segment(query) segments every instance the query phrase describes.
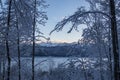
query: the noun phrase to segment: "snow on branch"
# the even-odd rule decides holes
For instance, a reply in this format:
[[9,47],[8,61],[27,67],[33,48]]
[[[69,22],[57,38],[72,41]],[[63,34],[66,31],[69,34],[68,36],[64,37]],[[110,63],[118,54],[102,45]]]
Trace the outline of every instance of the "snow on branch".
[[[86,16],[84,15],[93,14],[103,14],[101,15],[105,16],[110,19],[113,18],[111,16],[103,12],[99,11],[88,11],[82,10],[84,11],[79,10],[72,15],[67,18],[64,18],[62,21],[58,22],[54,29],[50,32],[50,36],[54,31],[58,31],[57,32],[62,30],[63,28],[66,24],[71,22],[72,24],[72,26],[68,32],[69,34],[73,29],[77,29],[76,28],[80,23],[79,19],[82,17]],[[79,21],[79,22],[78,23],[78,21]]]

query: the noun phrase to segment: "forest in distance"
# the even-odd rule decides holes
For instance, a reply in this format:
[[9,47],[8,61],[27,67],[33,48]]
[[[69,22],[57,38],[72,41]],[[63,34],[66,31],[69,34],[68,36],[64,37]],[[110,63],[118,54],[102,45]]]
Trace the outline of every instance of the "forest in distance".
[[[42,45],[40,44],[36,44],[35,49],[35,57],[50,57],[48,56],[55,57],[76,57],[74,56],[78,57],[76,56],[83,57],[90,57],[89,55],[89,54],[93,55],[91,57],[95,57],[99,56],[95,53],[99,52],[93,48],[94,47],[93,45],[92,44],[88,46],[87,45],[85,46],[81,45],[83,44],[79,44],[75,42],[73,43],[43,43]],[[21,51],[21,57],[30,57],[32,56],[31,52],[32,54],[32,50],[28,50],[30,51],[27,53],[26,52],[25,46],[21,48],[22,53]],[[30,49],[32,48],[32,45],[28,45],[27,48]],[[17,53],[16,55],[13,56],[17,57]],[[104,58],[107,56],[103,56]],[[92,48],[91,46],[92,46],[93,46]],[[87,48],[87,52],[86,50]]]
[[[77,2],[78,0],[38,0],[0,0],[0,80],[120,80],[120,48],[119,50],[120,44],[120,0],[80,0]],[[70,37],[66,43],[63,39],[68,36],[64,34],[67,33]],[[62,38],[62,42],[56,43],[52,41],[57,40]],[[81,38],[80,36],[76,36],[76,32],[81,32]],[[84,26],[82,32],[79,27],[83,27]],[[61,13],[63,18],[58,18],[58,16],[61,17]],[[79,39],[75,41],[77,42],[73,42],[74,39]],[[60,32],[61,36],[56,34]],[[63,12],[67,12],[68,11],[67,15]],[[68,34],[74,34],[71,36]],[[71,10],[75,8],[75,10]],[[74,43],[70,43],[70,41]],[[50,8],[53,7],[55,8]],[[76,7],[73,6],[78,6]],[[46,28],[41,28],[44,27]],[[50,33],[45,33],[48,32]]]

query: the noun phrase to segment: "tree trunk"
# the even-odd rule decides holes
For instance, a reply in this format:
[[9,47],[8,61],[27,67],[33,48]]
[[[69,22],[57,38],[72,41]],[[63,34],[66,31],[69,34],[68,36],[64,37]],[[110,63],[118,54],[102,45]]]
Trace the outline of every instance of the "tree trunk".
[[35,32],[36,20],[36,15],[35,17],[36,11],[36,0],[33,2],[35,2],[34,5],[34,16],[33,29],[33,43],[32,56],[32,80],[34,80],[34,73],[35,75],[34,68],[34,61],[35,49]]
[[17,29],[17,44],[18,56],[18,76],[19,78],[17,79],[21,80],[21,61],[20,58],[21,60],[20,55],[20,42],[19,44],[20,41],[19,36],[19,32],[18,19],[16,23]]
[[3,75],[2,76],[2,80],[5,80],[5,56],[4,54],[3,64],[1,65],[3,65],[2,69],[4,69],[2,71]]
[[10,80],[10,69],[11,61],[10,57],[9,44],[8,36],[9,32],[10,23],[10,19],[11,15],[9,14],[11,14],[11,10],[12,0],[9,0],[9,1],[8,5],[9,3],[8,7],[8,11],[7,22],[7,26],[6,39],[6,45],[7,57],[8,62],[6,63],[8,63],[7,70],[7,80]]
[[120,80],[120,76],[119,65],[119,52],[118,41],[117,28],[116,18],[115,14],[116,16],[115,11],[115,4],[114,0],[109,0],[110,2],[110,10],[111,20],[111,24],[112,38],[113,51],[114,59],[114,80]]
[[2,61],[1,58],[2,60],[2,56],[0,54],[0,80],[2,78],[1,73],[2,68],[1,70],[2,67],[2,63],[1,65]]

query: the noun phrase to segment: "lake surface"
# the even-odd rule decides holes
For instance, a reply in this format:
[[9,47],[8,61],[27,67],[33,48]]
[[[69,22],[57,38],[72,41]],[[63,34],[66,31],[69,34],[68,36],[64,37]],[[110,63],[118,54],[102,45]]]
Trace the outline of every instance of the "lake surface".
[[[36,70],[40,69],[44,71],[49,71],[47,70],[53,69],[57,67],[58,67],[59,63],[60,64],[66,65],[69,64],[71,60],[74,61],[76,66],[79,65],[83,64],[81,65],[85,64],[83,65],[87,66],[85,65],[94,66],[94,62],[95,64],[98,59],[96,58],[84,58],[70,57],[35,57],[35,70]],[[21,57],[21,62],[23,65],[21,66],[28,65],[26,66],[31,67],[32,59],[31,57]],[[15,64],[17,64],[17,58],[13,58],[12,61],[13,66]],[[104,57],[103,61],[107,61],[106,57],[105,59]]]
[[[35,69],[39,69],[38,68],[45,71],[50,69],[55,68],[60,64],[64,63],[68,63],[69,59],[68,57],[35,57]],[[21,57],[21,63],[31,67],[31,63],[32,61],[31,62],[32,58],[30,57]],[[13,58],[12,61],[12,65],[17,64],[17,58]]]

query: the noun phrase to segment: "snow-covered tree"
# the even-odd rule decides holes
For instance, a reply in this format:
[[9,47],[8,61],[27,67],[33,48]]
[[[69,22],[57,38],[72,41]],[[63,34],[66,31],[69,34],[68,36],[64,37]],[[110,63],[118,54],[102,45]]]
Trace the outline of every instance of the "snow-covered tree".
[[[78,25],[83,24],[87,24],[88,28],[89,29],[84,30],[84,38],[87,37],[85,38],[91,42],[91,43],[96,44],[97,44],[96,47],[98,44],[98,49],[99,53],[102,53],[104,52],[100,52],[104,49],[105,52],[104,53],[109,52],[110,52],[108,48],[107,47],[107,51],[105,45],[110,46],[110,39],[111,39],[113,54],[114,66],[113,64],[114,70],[114,76],[115,80],[118,80],[119,79],[118,75],[119,77],[119,53],[118,44],[117,27],[115,9],[116,9],[115,4],[118,4],[113,0],[95,0],[97,1],[91,0],[87,0],[90,4],[90,10],[88,11],[86,10],[82,7],[77,10],[79,11],[77,11],[72,15],[66,18],[64,18],[60,23],[59,21],[52,32],[51,30],[51,33],[55,31],[61,31],[63,28],[67,23],[71,23],[72,25],[71,29],[67,32],[70,33],[73,29],[77,30],[78,26]],[[102,80],[103,76],[102,78],[102,72],[101,74],[101,80]],[[111,56],[111,54],[108,55]],[[102,58],[99,59],[102,60]],[[112,38],[109,37],[111,36]],[[102,56],[101,54],[99,55]],[[106,43],[107,42],[109,43]]]

